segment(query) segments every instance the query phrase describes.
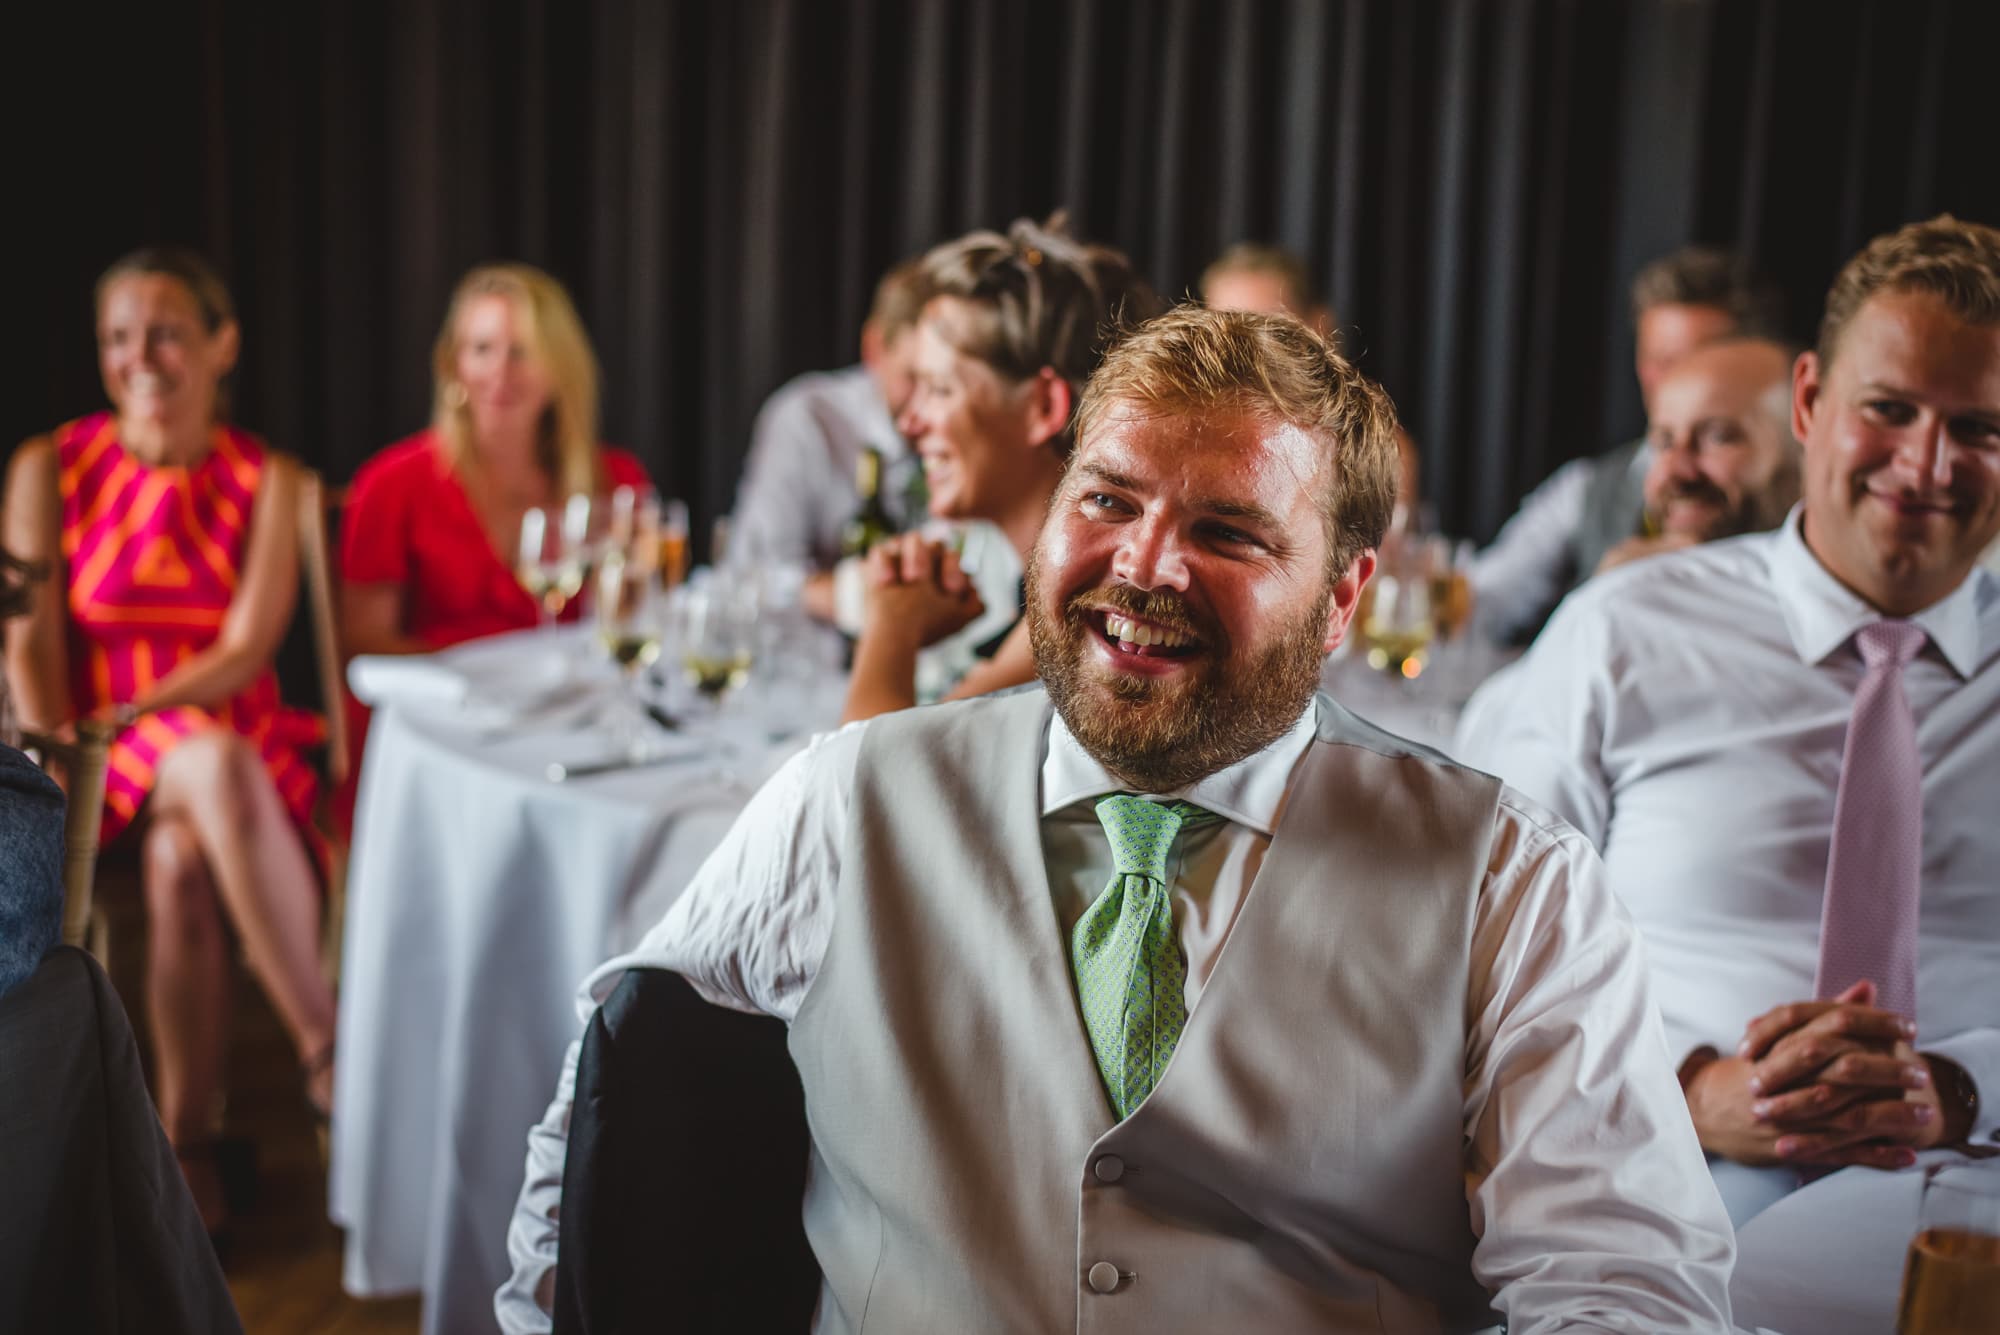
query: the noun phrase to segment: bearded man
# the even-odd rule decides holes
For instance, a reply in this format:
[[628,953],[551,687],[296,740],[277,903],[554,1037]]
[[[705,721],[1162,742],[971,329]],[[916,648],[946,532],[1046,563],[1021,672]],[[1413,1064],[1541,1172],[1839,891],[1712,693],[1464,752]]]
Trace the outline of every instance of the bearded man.
[[1650,415],[1642,532],[1612,547],[1598,566],[1598,573],[1643,557],[1778,526],[1800,495],[1800,448],[1791,431],[1791,349],[1772,340],[1733,336],[1698,348],[1667,372],[1654,391]]
[[[1044,689],[880,716],[819,740],[771,781],[640,951],[599,971],[585,994],[603,998],[628,966],[671,967],[714,1003],[785,1018],[815,1137],[805,1227],[824,1274],[815,1329],[896,1331],[1467,1331],[1505,1321],[1513,1332],[1724,1330],[1729,1232],[1681,1105],[1627,923],[1606,895],[1596,857],[1576,834],[1489,779],[1372,728],[1314,691],[1323,654],[1342,637],[1394,504],[1394,419],[1386,396],[1292,319],[1183,308],[1145,326],[1108,354],[1082,396],[1076,448],[1031,561],[1027,610]],[[508,1330],[546,1328],[536,1301],[555,1255],[565,1102],[531,1136],[529,1179],[509,1237],[517,1271],[496,1304]]]

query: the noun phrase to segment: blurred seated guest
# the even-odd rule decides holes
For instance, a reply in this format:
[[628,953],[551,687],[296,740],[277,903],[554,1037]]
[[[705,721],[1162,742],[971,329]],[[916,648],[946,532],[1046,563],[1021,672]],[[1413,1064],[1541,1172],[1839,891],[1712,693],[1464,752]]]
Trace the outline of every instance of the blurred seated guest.
[[[1473,565],[1471,577],[1485,633],[1505,643],[1531,640],[1563,595],[1592,575],[1610,549],[1644,532],[1645,482],[1650,462],[1643,436],[1598,455],[1565,463],[1530,495]],[[1730,335],[1775,336],[1780,317],[1774,288],[1746,274],[1742,260],[1724,251],[1689,246],[1652,262],[1636,275],[1631,292],[1635,334],[1635,367],[1649,421],[1654,391],[1666,372],[1690,351],[1708,341]]]
[[1604,853],[1611,886],[1638,920],[1688,1108],[1739,1231],[1738,1316],[1743,1325],[1829,1332],[1888,1330],[1901,1258],[1915,1226],[1921,1174],[1908,1170],[1992,1137],[2000,1117],[2000,851],[1991,777],[2000,773],[2000,586],[1975,563],[2000,531],[2000,230],[1941,217],[1876,239],[1841,271],[1830,292],[1816,350],[1798,358],[1792,424],[1803,445],[1804,501],[1781,528],[1631,564],[1573,594],[1523,662],[1524,677],[1474,758],[1573,821]]
[[[1032,554],[1027,612],[1043,688],[887,715],[821,738],[768,783],[640,950],[594,973],[585,995],[600,998],[633,965],[676,969],[712,1003],[786,1019],[815,1146],[803,1218],[823,1274],[821,1328],[969,1332],[1073,1330],[1086,1310],[1131,1331],[1469,1329],[1723,1331],[1731,1241],[1661,1045],[1632,928],[1603,889],[1601,866],[1582,838],[1488,778],[1374,729],[1314,690],[1322,656],[1343,635],[1394,503],[1393,412],[1386,396],[1298,321],[1187,306],[1142,326],[1105,357],[1078,410],[1078,445]],[[508,1237],[515,1271],[495,1301],[505,1331],[541,1330],[561,1223],[568,1079],[531,1139],[528,1178]]]
[[635,457],[598,443],[599,366],[566,291],[552,277],[525,264],[475,268],[458,283],[433,351],[434,405],[431,425],[373,456],[355,475],[342,523],[342,630],[345,650],[359,654],[420,653],[538,623],[538,605],[515,576],[523,516],[535,506],[560,505],[571,494],[600,495],[620,486],[647,487],[646,473]]
[[1252,242],[1236,242],[1204,270],[1199,283],[1203,303],[1211,309],[1291,315],[1324,337],[1337,341],[1333,312],[1319,293],[1304,262],[1290,252],[1275,246]]
[[[732,518],[732,559],[751,563],[803,565],[816,572],[827,572],[842,558],[845,531],[861,504],[856,477],[864,449],[875,449],[881,461],[879,495],[888,520],[899,530],[922,519],[922,473],[895,423],[911,393],[913,332],[924,304],[921,261],[912,258],[881,277],[860,336],[860,363],[841,370],[805,373],[783,384],[766,399],[753,425],[749,451]],[[832,619],[829,585],[821,578],[808,584],[807,605],[824,619]]]
[[1767,339],[1731,337],[1699,347],[1667,372],[1654,391],[1647,442],[1642,531],[1609,549],[1599,563],[1598,573],[1644,557],[1728,537],[1776,528],[1800,496],[1799,443],[1791,436],[1791,350]]
[[[950,520],[984,520],[997,527],[1025,564],[1073,444],[1072,419],[1085,382],[1120,326],[1144,320],[1160,309],[1157,299],[1121,252],[1075,240],[1058,214],[1044,224],[1018,219],[1005,235],[983,230],[937,247],[922,258],[920,285],[929,296],[912,337],[914,387],[899,423],[923,462],[932,517]],[[984,607],[953,550],[917,534],[906,534],[871,551],[864,623],[855,648],[845,721],[914,705],[917,651],[971,621]],[[1022,684],[1035,677],[1026,624],[1018,619],[981,649],[981,659],[948,694],[958,699]]]
[[147,984],[159,1111],[207,1224],[218,1226],[224,1209],[213,1155],[234,938],[298,1051],[310,1103],[323,1116],[330,1102],[336,1007],[320,968],[320,887],[307,841],[317,777],[298,749],[316,738],[315,723],[282,708],[271,661],[290,620],[297,587],[298,465],[225,420],[224,382],[238,358],[239,332],[228,290],[203,260],[181,249],[158,246],[119,259],[96,285],[100,372],[113,407],[22,444],[9,467],[3,540],[10,551],[56,574],[33,589],[33,609],[7,633],[6,673],[24,724],[60,734],[88,715],[122,725],[109,751],[102,839],[137,842],[149,919]]
[[[64,896],[64,798],[61,789],[27,757],[8,743],[14,732],[3,724],[13,715],[4,680],[0,684],[0,794],[0,997],[33,974],[44,955],[60,941]],[[0,549],[0,622],[25,612],[31,603],[28,582],[32,572],[25,564]]]

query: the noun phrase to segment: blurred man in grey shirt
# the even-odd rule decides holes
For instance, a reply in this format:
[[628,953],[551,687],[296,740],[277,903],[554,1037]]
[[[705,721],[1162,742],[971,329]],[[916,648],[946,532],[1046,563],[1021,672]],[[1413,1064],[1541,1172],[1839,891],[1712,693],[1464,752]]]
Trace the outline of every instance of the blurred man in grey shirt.
[[[1477,560],[1471,573],[1481,627],[1494,639],[1515,644],[1532,638],[1563,595],[1597,571],[1608,552],[1628,539],[1646,535],[1645,479],[1652,459],[1643,436],[1600,454],[1565,463],[1530,495]],[[1656,386],[1683,356],[1705,343],[1734,334],[1765,336],[1776,333],[1780,314],[1774,289],[1749,274],[1739,257],[1711,248],[1687,247],[1651,262],[1634,279],[1631,296],[1636,337],[1636,370],[1649,420]]]

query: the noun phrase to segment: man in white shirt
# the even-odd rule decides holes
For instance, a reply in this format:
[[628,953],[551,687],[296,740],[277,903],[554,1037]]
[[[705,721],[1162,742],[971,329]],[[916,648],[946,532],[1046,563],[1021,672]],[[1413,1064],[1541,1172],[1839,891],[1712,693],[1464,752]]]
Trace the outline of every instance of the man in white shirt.
[[[1644,437],[1562,465],[1530,495],[1476,561],[1470,573],[1481,631],[1499,642],[1520,643],[1532,639],[1561,597],[1595,573],[1609,550],[1644,531],[1644,482],[1650,461]],[[1688,247],[1651,262],[1635,277],[1631,293],[1635,335],[1635,369],[1650,422],[1656,386],[1679,360],[1706,342],[1731,335],[1771,336],[1778,326],[1777,299],[1768,284],[1746,276],[1739,258],[1710,248]]]
[[[825,1274],[816,1329],[956,1332],[1048,1330],[1466,1331],[1505,1319],[1513,1332],[1727,1330],[1728,1229],[1680,1104],[1633,940],[1584,841],[1489,779],[1371,728],[1314,691],[1321,657],[1343,635],[1394,503],[1393,413],[1383,393],[1296,321],[1184,308],[1144,326],[1105,358],[1078,408],[1078,445],[1032,559],[1027,602],[1042,690],[883,715],[818,741],[771,782],[642,947],[586,984],[585,1010],[635,964],[675,968],[713,1002],[787,1019],[815,1136],[805,1225]],[[510,1332],[545,1328],[570,1084],[566,1078],[531,1147],[509,1244],[516,1271],[495,1305]]]
[[[754,563],[802,565],[823,573],[839,560],[842,530],[858,509],[857,468],[864,447],[883,455],[882,498],[891,515],[904,525],[921,521],[920,474],[895,423],[912,387],[910,334],[924,305],[918,262],[911,260],[892,268],[878,283],[869,316],[862,329],[860,363],[842,370],[801,374],[772,393],[758,413],[732,519],[732,558]],[[815,582],[813,600],[823,616],[830,620],[830,593],[822,582]]]
[[1459,752],[1554,806],[1603,850],[1612,888],[1639,921],[1691,1114],[1739,1231],[1737,1314],[1741,1321],[1815,1333],[1888,1329],[1903,1249],[1917,1225],[1918,1162],[1994,1136],[2000,1082],[2000,827],[1992,792],[2000,766],[2000,584],[1975,565],[2000,530],[2000,230],[1940,218],[1876,240],[1835,281],[1816,348],[1794,370],[1794,431],[1804,443],[1804,502],[1780,529],[1635,564],[1581,589],[1557,612],[1498,708],[1461,739]]

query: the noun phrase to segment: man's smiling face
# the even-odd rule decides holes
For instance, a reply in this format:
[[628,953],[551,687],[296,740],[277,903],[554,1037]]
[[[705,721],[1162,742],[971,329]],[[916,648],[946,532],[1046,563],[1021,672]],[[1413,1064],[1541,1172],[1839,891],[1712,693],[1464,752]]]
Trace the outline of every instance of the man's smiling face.
[[1146,792],[1175,789],[1261,750],[1295,723],[1314,690],[1324,655],[1341,637],[1373,557],[1359,557],[1337,582],[1329,579],[1329,537],[1323,507],[1333,463],[1325,446],[1297,427],[1226,407],[1175,414],[1119,404],[1102,418],[1066,473],[1031,562],[1027,608],[1039,672],[1071,732],[1111,771]]

